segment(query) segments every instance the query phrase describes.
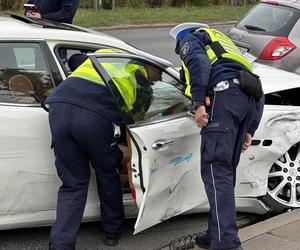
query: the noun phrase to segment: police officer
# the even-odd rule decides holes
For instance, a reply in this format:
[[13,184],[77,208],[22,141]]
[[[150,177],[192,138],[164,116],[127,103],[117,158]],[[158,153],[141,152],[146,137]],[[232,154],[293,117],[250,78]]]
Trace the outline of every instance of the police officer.
[[37,10],[38,11],[34,11],[32,10],[26,11],[25,15],[29,17],[40,18],[53,21],[72,24],[73,20],[79,4],[79,0],[30,0],[26,3],[30,4],[34,4]]
[[[81,222],[86,202],[90,175],[89,163],[94,168],[96,175],[98,192],[100,200],[101,215],[102,223],[105,233],[104,243],[109,246],[118,244],[121,232],[121,227],[124,219],[123,198],[122,187],[119,174],[117,169],[120,165],[123,157],[114,137],[114,124],[121,124],[120,112],[104,82],[94,69],[89,58],[82,63],[72,63],[81,65],[64,81],[60,84],[44,103],[49,105],[49,120],[52,137],[52,145],[55,155],[55,163],[58,175],[62,182],[58,195],[56,220],[52,228],[49,243],[49,249],[54,250],[75,250],[76,235]],[[122,69],[106,62],[105,66],[108,71],[113,71],[116,77],[114,81],[124,100],[124,112],[129,111],[135,101],[135,89],[137,84],[134,74],[136,70],[141,70],[145,75],[146,72],[141,65],[129,65]],[[102,49],[97,52],[124,52],[116,49]],[[125,70],[129,77],[125,79],[124,74],[119,74],[120,70]]]
[[[197,23],[184,23],[173,28],[170,33],[177,41],[176,52],[182,60],[184,74],[188,87],[186,93],[192,96],[192,110],[195,116],[195,121],[201,129],[201,173],[210,207],[209,219],[207,232],[198,236],[195,243],[202,248],[219,249],[242,249],[237,229],[234,190],[236,174],[236,170],[242,150],[246,150],[251,143],[252,138],[259,124],[262,115],[264,99],[259,79],[251,73],[252,69],[251,63],[245,59],[231,40],[224,34],[203,24]],[[245,90],[250,86],[251,91]]]

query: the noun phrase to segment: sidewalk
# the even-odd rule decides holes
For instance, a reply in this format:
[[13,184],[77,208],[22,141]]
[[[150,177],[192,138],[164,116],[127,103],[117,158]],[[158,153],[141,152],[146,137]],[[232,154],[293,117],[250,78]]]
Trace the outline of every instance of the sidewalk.
[[243,245],[244,250],[300,250],[300,208],[295,210],[282,214],[261,222],[255,224],[244,228],[239,231],[239,235]]
[[[244,250],[300,250],[300,208],[295,210],[279,215],[258,223],[252,225],[239,230],[239,234],[242,244]],[[194,249],[200,249],[196,245]]]

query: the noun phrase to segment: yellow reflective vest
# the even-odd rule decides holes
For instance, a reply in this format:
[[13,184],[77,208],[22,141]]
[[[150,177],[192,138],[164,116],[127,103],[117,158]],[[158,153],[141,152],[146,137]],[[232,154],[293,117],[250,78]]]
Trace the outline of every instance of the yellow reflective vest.
[[[219,58],[223,58],[230,59],[239,63],[245,67],[248,71],[252,72],[253,70],[251,63],[243,56],[237,47],[232,41],[231,39],[221,32],[217,30],[208,28],[201,28],[194,32],[201,31],[205,31],[209,36],[213,44],[206,45],[206,53],[213,65]],[[182,66],[185,76],[187,86],[185,92],[185,94],[191,97],[190,88],[191,90],[190,76],[189,72],[186,66],[182,60]]]
[[[137,84],[134,72],[139,69],[146,78],[147,73],[144,67],[136,64],[130,64],[124,65],[124,63],[114,62],[104,62],[100,64],[105,68],[108,73],[114,82],[118,90],[122,96],[126,105],[120,108],[125,112],[131,111],[136,100],[136,92]],[[94,68],[90,59],[85,60],[69,77],[75,77],[85,79],[104,86],[106,85]],[[102,53],[125,53],[124,51],[116,49],[110,49],[102,49],[95,51]]]

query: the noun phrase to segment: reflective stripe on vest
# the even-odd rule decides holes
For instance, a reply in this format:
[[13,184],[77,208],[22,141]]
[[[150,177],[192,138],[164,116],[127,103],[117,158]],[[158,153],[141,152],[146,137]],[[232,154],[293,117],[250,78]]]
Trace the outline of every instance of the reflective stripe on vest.
[[[206,31],[209,36],[212,42],[219,42],[225,51],[221,56],[223,58],[230,59],[239,63],[243,65],[247,70],[251,72],[253,71],[251,63],[243,56],[237,47],[232,41],[232,40],[222,33],[217,30],[208,28],[202,28],[195,31]],[[209,58],[212,64],[218,60],[218,58],[213,50],[210,45],[206,45],[206,51]]]
[[190,97],[191,97],[191,88],[190,79],[190,75],[188,70],[184,62],[183,61],[181,62],[183,71],[184,71],[186,83],[187,85],[185,90],[185,94]]

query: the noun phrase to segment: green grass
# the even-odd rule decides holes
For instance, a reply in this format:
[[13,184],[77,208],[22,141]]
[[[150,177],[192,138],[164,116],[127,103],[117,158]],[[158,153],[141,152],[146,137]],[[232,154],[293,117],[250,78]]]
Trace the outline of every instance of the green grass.
[[[151,8],[136,9],[130,8],[117,8],[115,12],[108,10],[102,10],[96,11],[89,9],[79,9],[76,14],[74,24],[85,27],[104,27],[125,25],[138,24],[174,23],[189,22],[213,22],[232,21],[236,21],[249,10],[252,6],[248,5],[248,6],[233,7],[227,6],[218,6],[212,5],[207,7],[197,7],[175,8],[167,7],[151,9]],[[4,13],[0,11],[0,15],[4,15]],[[17,13],[22,14],[22,11]]]

